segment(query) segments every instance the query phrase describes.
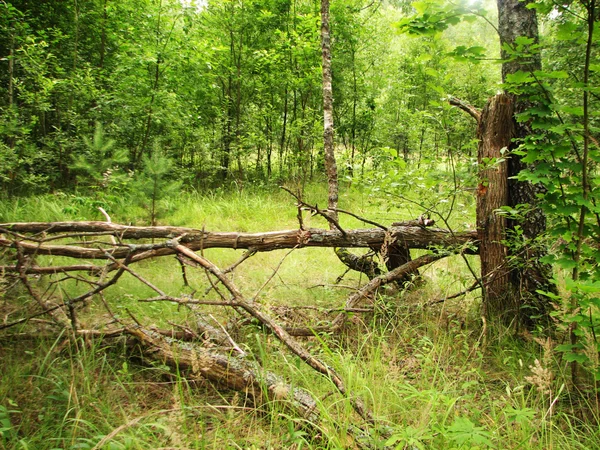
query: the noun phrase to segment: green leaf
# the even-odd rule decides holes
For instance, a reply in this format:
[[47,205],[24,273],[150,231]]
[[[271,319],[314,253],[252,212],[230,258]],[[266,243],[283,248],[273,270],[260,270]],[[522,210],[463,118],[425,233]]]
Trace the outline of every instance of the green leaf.
[[578,116],[583,116],[584,112],[583,110],[583,106],[578,106],[574,107],[568,106],[561,106],[556,109],[558,110],[566,113],[571,114]]
[[463,417],[457,417],[452,425],[448,429],[448,434],[451,440],[462,446],[468,444],[486,445],[490,448],[494,448],[493,444],[490,439],[491,434],[482,427],[476,426],[470,419]]
[[506,82],[510,84],[520,85],[521,84],[534,82],[535,80],[529,73],[521,71],[516,72],[511,74],[507,74],[506,78]]
[[515,44],[516,44],[519,46],[526,46],[534,43],[534,39],[529,37],[523,36],[518,36],[515,40]]
[[578,25],[574,23],[570,22],[565,22],[557,26],[557,32],[555,33],[555,37],[557,40],[566,41],[577,39],[579,39],[579,33],[575,32],[578,30]]
[[576,353],[571,353],[569,352],[564,354],[564,360],[567,362],[576,362],[581,364],[585,363],[589,361],[589,357],[584,354]]
[[534,73],[537,78],[540,79],[567,79],[569,78],[569,74],[565,71],[554,71],[550,72],[540,71],[535,71]]
[[437,77],[439,76],[439,72],[437,70],[428,67],[428,68],[425,69],[425,73],[433,77]]

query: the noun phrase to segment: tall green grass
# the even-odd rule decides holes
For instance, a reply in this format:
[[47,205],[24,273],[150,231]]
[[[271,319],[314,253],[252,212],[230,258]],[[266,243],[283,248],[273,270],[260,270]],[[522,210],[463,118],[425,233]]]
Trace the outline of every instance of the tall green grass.
[[[274,404],[252,405],[239,393],[224,390],[207,382],[192,382],[160,365],[144,366],[119,339],[79,341],[31,335],[44,324],[32,323],[13,332],[31,333],[28,339],[0,336],[0,449],[90,449],[102,442],[105,449],[189,448],[194,449],[272,449],[289,448],[339,449],[359,447],[411,449],[599,449],[598,411],[594,400],[569,391],[563,365],[533,339],[505,336],[487,340],[482,328],[477,291],[445,303],[428,303],[468,287],[473,281],[461,257],[452,257],[421,270],[424,283],[413,291],[399,292],[383,289],[372,314],[353,314],[343,333],[304,340],[303,344],[341,374],[351,394],[362,398],[375,414],[375,425],[363,425],[352,409],[350,399],[339,396],[332,384],[285,350],[277,340],[252,323],[231,333],[265,369],[280,374],[290,383],[307,390],[316,398],[320,423],[309,423]],[[325,310],[342,306],[350,290],[334,284],[345,269],[329,248],[261,253],[243,263],[232,276],[244,295],[255,299],[274,316],[285,309],[288,319],[314,323],[331,318]],[[251,189],[229,193],[184,193],[170,201],[169,214],[161,219],[161,223],[226,231],[263,231],[298,227],[294,201],[287,193],[277,190]],[[130,313],[147,325],[191,324],[195,317],[183,308],[165,303],[139,303],[155,293],[128,274],[105,293],[107,302],[118,316],[128,320]],[[0,203],[0,221],[103,220],[93,204],[67,196],[45,196]],[[183,285],[179,265],[172,257],[135,264],[132,268],[171,295],[202,294],[208,288],[204,273],[189,269],[190,288]],[[384,223],[414,218],[414,209],[379,201],[360,188],[343,193],[339,206]],[[114,222],[144,223],[144,213],[125,198],[109,209]],[[22,292],[14,288],[3,291],[0,309],[7,321],[26,300]],[[96,298],[79,313],[82,324],[91,328],[108,319],[101,303]],[[204,255],[223,268],[240,258],[240,250],[210,249]],[[235,313],[204,306],[201,314],[224,325]],[[554,375],[545,384],[532,379],[536,358]],[[87,288],[74,279],[54,296],[67,298]],[[311,186],[305,194],[306,202],[319,203],[327,194],[322,186]],[[354,286],[366,280],[349,273],[340,284]],[[321,218],[305,218],[310,226],[327,227]],[[345,227],[363,226],[358,221],[342,218]],[[283,263],[267,287],[263,285],[286,255]],[[469,257],[470,263],[477,272],[477,258]],[[457,225],[468,215],[453,219]],[[219,299],[213,291],[206,298]]]

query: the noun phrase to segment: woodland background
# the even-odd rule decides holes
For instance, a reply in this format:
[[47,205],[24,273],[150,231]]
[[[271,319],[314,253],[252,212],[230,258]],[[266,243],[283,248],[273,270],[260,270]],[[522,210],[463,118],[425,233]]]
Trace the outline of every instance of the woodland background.
[[[412,282],[370,291],[366,304],[356,306],[342,289],[370,289],[372,281],[347,269],[329,249],[284,250],[241,256],[217,248],[186,256],[178,241],[147,234],[138,248],[114,231],[100,246],[180,252],[181,259],[143,261],[129,267],[129,260],[85,261],[78,275],[43,272],[43,268],[70,267],[64,255],[37,253],[25,244],[97,247],[93,233],[52,236],[52,229],[18,230],[14,222],[105,221],[150,227],[168,225],[193,227],[196,232],[261,232],[310,226],[333,227],[320,205],[327,204],[323,130],[323,87],[321,49],[321,3],[301,0],[223,0],[204,2],[173,0],[1,0],[0,5],[0,254],[1,329],[0,447],[21,448],[600,448],[598,389],[600,362],[597,324],[600,305],[598,173],[598,12],[595,0],[528,3],[537,14],[539,40],[523,37],[501,48],[494,2],[331,1],[333,108],[341,208],[384,224],[433,217],[452,237],[476,228],[475,195],[488,185],[482,173],[519,156],[526,165],[517,178],[539,187],[535,200],[547,219],[547,230],[532,238],[521,228],[532,205],[508,205],[497,212],[514,225],[501,243],[510,255],[537,254],[551,268],[548,283],[534,293],[552,306],[549,316],[524,328],[490,323],[482,316],[478,250],[469,246],[426,268]],[[499,157],[478,161],[477,125],[464,105],[483,108],[489,98],[502,91],[519,98],[528,106],[515,117],[529,132]],[[513,72],[502,82],[502,63],[534,60],[542,61],[542,70]],[[279,323],[287,330],[306,325],[312,330],[299,342],[280,332]],[[447,257],[440,246],[428,254],[412,251],[416,261]],[[236,386],[238,369],[251,373],[252,385]],[[363,221],[343,216],[344,230],[365,226]],[[200,371],[196,353],[216,357]],[[518,257],[507,259],[512,271],[524,270]],[[39,308],[63,313],[39,319]],[[219,379],[221,364],[229,365],[231,373]],[[107,285],[116,270],[119,285]],[[374,263],[385,272],[384,257]],[[240,304],[248,317],[239,320]]]

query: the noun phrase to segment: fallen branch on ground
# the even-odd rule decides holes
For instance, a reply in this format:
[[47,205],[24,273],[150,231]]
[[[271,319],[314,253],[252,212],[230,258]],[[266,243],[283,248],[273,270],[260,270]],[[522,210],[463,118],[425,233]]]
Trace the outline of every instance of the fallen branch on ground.
[[[248,249],[255,251],[270,251],[280,249],[311,247],[345,247],[364,248],[383,246],[388,232],[390,238],[410,248],[424,249],[433,247],[456,248],[463,249],[476,246],[477,233],[473,231],[454,233],[441,229],[416,226],[391,226],[387,232],[379,228],[346,230],[345,235],[340,232],[321,229],[289,230],[258,233],[214,232],[182,227],[135,227],[103,222],[72,222],[32,223],[12,223],[0,224],[0,247],[15,248],[19,244],[24,254],[65,256],[83,259],[107,259],[106,252],[115,258],[122,258],[126,255],[132,254],[132,263],[142,258],[169,255],[175,252],[164,243],[150,244],[114,244],[110,242],[87,244],[80,239],[86,239],[87,233],[103,232],[120,240],[169,239],[179,238],[180,243],[192,250],[215,248]],[[72,244],[48,244],[41,235],[65,233],[65,239],[76,239]],[[5,271],[17,271],[16,267],[6,266]],[[22,233],[34,233],[34,236],[26,237]],[[83,270],[93,270],[96,268],[85,266]],[[476,251],[472,247],[470,253]]]
[[293,387],[288,384],[280,377],[271,372],[265,371],[257,364],[240,357],[231,356],[190,343],[186,343],[165,337],[148,329],[137,327],[126,327],[125,332],[139,340],[145,358],[162,363],[177,370],[188,379],[199,378],[205,378],[231,389],[242,392],[251,397],[256,405],[262,404],[265,400],[283,403],[304,419],[316,424],[318,420],[318,414],[314,398],[305,390]]

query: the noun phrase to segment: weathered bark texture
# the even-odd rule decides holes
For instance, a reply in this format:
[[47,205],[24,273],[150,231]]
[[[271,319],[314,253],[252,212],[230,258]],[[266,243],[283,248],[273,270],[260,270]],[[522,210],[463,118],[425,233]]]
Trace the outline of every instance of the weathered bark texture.
[[[119,240],[132,239],[176,239],[191,250],[215,248],[248,249],[259,251],[308,247],[348,247],[367,248],[383,246],[386,238],[399,241],[404,246],[423,249],[442,246],[460,251],[473,252],[477,237],[476,232],[451,233],[442,229],[407,226],[391,227],[388,231],[380,229],[366,229],[346,230],[344,234],[338,231],[318,229],[277,231],[260,233],[210,232],[198,229],[179,227],[136,227],[104,222],[59,222],[53,223],[38,222],[34,223],[14,223],[0,224],[0,247],[21,248],[24,254],[67,256],[75,258],[94,259],[122,258],[129,254],[132,262],[151,257],[170,255],[176,252],[165,243],[145,244],[124,243],[114,246],[110,241],[102,245],[98,242],[100,236],[115,236]],[[70,236],[74,242],[66,244],[51,244],[42,241],[43,237],[54,233],[66,239]],[[94,238],[94,242],[86,246],[80,238]],[[27,239],[22,233],[36,233],[38,237]],[[82,270],[88,270],[89,266],[81,265]]]
[[532,2],[516,0],[497,0],[498,16],[498,28],[500,36],[501,50],[501,58],[505,61],[502,65],[502,79],[505,83],[507,74],[512,74],[518,71],[530,72],[541,69],[541,58],[539,52],[522,58],[511,59],[514,57],[503,47],[505,44],[514,49],[516,37],[526,37],[533,40],[532,44],[538,44],[539,38],[536,10],[527,8],[527,5]]
[[137,327],[126,328],[127,333],[136,337],[141,345],[141,349],[145,357],[152,361],[158,361],[181,372],[187,379],[200,378],[205,378],[231,389],[243,392],[247,395],[258,405],[266,400],[283,403],[300,416],[312,423],[318,423],[318,414],[315,400],[307,391],[290,386],[280,377],[270,372],[265,371],[257,364],[242,358],[225,355],[215,350],[208,349],[193,343],[186,343],[163,336],[155,332]]
[[498,94],[489,101],[482,113],[478,131],[479,144],[478,157],[480,183],[477,190],[477,229],[480,246],[481,271],[484,284],[484,308],[486,316],[493,317],[508,315],[515,315],[515,305],[511,303],[515,297],[511,292],[509,270],[507,259],[507,249],[502,242],[505,238],[506,220],[503,215],[497,213],[498,209],[508,204],[508,164],[503,155],[510,145],[514,134],[513,111],[513,102],[510,96],[503,94]]
[[[511,155],[508,161],[508,205],[514,207],[518,205],[529,205],[529,209],[520,221],[508,220],[506,229],[513,230],[519,225],[527,242],[517,253],[510,256],[515,262],[509,276],[513,292],[518,296],[519,322],[526,326],[531,326],[534,321],[547,322],[551,307],[548,298],[537,293],[538,290],[547,291],[555,290],[549,280],[552,274],[551,267],[539,261],[545,253],[533,240],[546,230],[546,216],[538,205],[537,194],[542,190],[542,186],[516,180],[516,174],[528,168],[519,155]],[[530,38],[533,44],[539,43],[536,10],[527,8],[528,2],[517,0],[497,0],[499,19],[498,27],[500,32],[501,45],[514,48],[516,38],[521,36]],[[507,75],[520,71],[527,72],[541,70],[541,55],[537,52],[522,58],[511,60],[509,53],[503,48],[501,56],[507,61],[502,64],[502,78],[505,82]],[[513,140],[508,148],[512,150],[519,146],[520,140],[531,133],[530,124],[513,120],[514,126]],[[533,106],[526,97],[513,97],[515,116]]]
[[381,271],[376,262],[372,258],[367,255],[363,255],[359,256],[352,253],[346,248],[336,248],[335,252],[338,258],[350,269],[359,272],[364,273],[370,280],[381,274]]
[[447,100],[451,106],[455,106],[462,110],[468,114],[472,117],[479,123],[481,116],[481,111],[472,105],[462,100],[452,96],[448,96]]

